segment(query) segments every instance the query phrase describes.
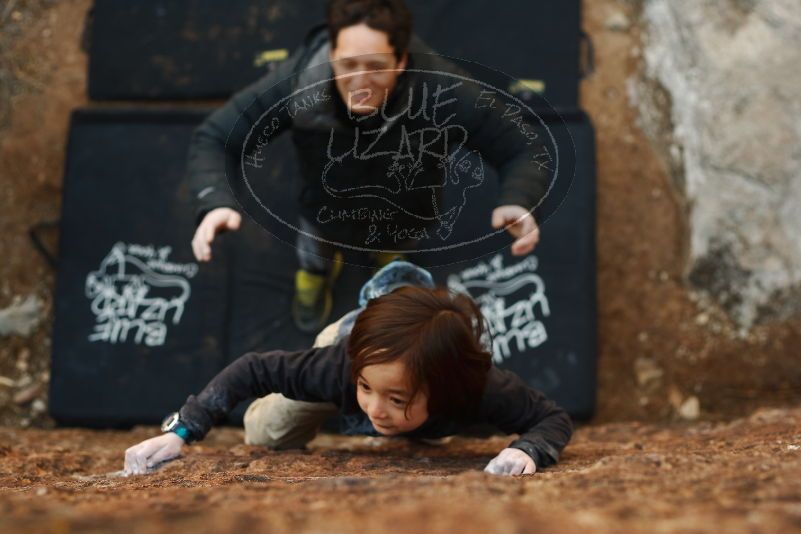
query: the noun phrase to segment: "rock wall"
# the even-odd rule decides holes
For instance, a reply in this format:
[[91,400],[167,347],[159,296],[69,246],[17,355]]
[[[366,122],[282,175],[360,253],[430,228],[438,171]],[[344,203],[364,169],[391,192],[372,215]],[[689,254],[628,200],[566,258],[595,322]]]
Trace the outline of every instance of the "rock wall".
[[801,313],[801,3],[797,0],[647,0],[642,4],[644,78],[629,85],[630,100],[639,108],[641,124],[671,163],[673,182],[683,198],[687,229],[686,276],[692,285],[717,300],[737,323],[745,328],[768,319],[786,318]]

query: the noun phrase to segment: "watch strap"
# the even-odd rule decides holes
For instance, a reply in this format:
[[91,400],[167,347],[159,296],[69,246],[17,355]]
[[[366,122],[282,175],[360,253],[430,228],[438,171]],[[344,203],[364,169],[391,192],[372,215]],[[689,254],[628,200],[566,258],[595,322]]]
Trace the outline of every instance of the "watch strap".
[[189,443],[191,441],[191,435],[187,427],[181,423],[177,424],[171,431],[176,434],[183,439],[185,443]]

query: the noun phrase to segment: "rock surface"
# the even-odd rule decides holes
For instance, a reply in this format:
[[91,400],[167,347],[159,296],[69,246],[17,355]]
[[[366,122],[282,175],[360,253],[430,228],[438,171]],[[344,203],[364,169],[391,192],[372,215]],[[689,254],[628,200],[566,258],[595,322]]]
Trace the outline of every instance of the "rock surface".
[[591,532],[595,533],[652,532],[797,532],[801,517],[801,408],[759,411],[746,418],[721,423],[665,424],[619,423],[579,428],[556,466],[526,477],[501,477],[482,473],[483,465],[508,443],[509,437],[449,438],[439,443],[414,443],[401,439],[369,439],[320,435],[306,451],[272,452],[260,447],[243,445],[242,430],[216,429],[202,442],[186,448],[184,456],[148,475],[127,478],[119,476],[125,448],[158,432],[156,428],[142,428],[129,432],[0,429],[0,528],[4,533],[49,531],[158,532],[226,532],[230,531],[311,532]]
[[688,231],[686,272],[691,283],[714,297],[742,327],[767,319],[784,318],[801,313],[801,120],[801,2],[791,0],[646,0],[643,5],[645,82],[635,86],[631,95],[645,127],[670,160],[675,184],[684,197]]

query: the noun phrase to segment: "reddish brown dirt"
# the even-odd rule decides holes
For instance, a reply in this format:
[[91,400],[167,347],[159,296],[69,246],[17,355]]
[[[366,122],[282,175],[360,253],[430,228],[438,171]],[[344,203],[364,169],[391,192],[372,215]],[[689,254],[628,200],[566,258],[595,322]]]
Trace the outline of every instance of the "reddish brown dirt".
[[579,429],[558,465],[527,477],[497,477],[480,472],[486,462],[506,444],[509,438],[453,438],[437,444],[414,444],[402,439],[348,438],[322,435],[305,451],[274,452],[242,444],[242,431],[230,429],[216,430],[205,441],[185,449],[185,456],[148,475],[126,478],[114,475],[121,467],[124,448],[153,434],[154,429],[141,428],[130,432],[55,431],[3,428],[0,439],[0,529],[4,532],[58,531],[183,532],[234,530],[288,532],[396,531],[401,532],[575,532],[585,528],[592,532],[801,532],[801,410],[765,410],[729,423],[662,424],[620,423]]

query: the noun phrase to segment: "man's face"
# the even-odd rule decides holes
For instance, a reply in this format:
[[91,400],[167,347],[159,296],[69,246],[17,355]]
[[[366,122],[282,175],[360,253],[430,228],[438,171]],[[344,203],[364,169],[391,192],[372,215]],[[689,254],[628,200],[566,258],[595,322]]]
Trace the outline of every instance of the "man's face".
[[398,77],[406,67],[408,57],[405,53],[401,61],[397,61],[392,47],[389,42],[389,36],[384,32],[372,29],[365,24],[360,24],[342,29],[338,35],[336,45],[331,51],[330,57],[339,94],[352,114],[365,115],[373,112],[380,107],[395,87]]
[[406,375],[405,365],[399,361],[369,365],[363,368],[357,382],[357,400],[360,407],[369,418],[376,431],[384,435],[393,435],[414,430],[424,423],[428,417],[427,402],[427,395],[421,391],[412,398]]

